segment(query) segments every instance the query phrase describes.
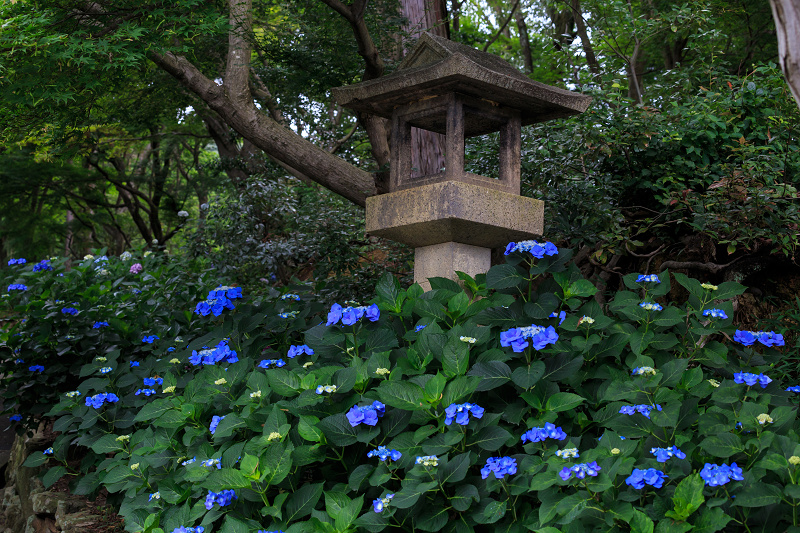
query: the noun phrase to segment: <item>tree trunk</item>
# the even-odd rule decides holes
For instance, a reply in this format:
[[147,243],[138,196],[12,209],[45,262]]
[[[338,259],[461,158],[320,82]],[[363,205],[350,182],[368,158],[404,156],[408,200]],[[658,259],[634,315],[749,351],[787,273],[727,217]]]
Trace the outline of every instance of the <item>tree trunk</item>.
[[594,76],[599,76],[600,72],[600,67],[594,52],[593,47],[589,38],[582,12],[580,4],[580,0],[572,0],[572,6],[573,16],[576,24],[577,32],[581,40],[582,46],[586,57],[587,65]]
[[[446,7],[443,0],[401,0],[401,11],[407,22],[403,29],[413,38],[418,38],[420,34],[426,31],[432,34],[449,39],[449,30],[446,20]],[[412,128],[411,135],[412,151],[411,158],[412,176],[414,177],[436,174],[445,166],[444,158],[445,150],[444,136],[433,132]]]
[[520,46],[523,57],[525,71],[529,74],[533,72],[532,54],[530,44],[527,26],[525,22],[525,16],[522,9],[517,9],[515,12],[515,18],[519,33]]
[[770,0],[778,38],[779,62],[784,73],[788,84],[798,106],[800,106],[800,0]]

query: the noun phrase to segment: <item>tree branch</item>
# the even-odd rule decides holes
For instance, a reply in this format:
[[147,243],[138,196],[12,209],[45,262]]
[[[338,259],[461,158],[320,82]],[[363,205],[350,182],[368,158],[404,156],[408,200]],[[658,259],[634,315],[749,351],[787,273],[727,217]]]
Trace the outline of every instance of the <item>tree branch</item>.
[[485,53],[489,47],[499,36],[505,29],[509,23],[513,16],[519,4],[520,0],[516,0],[512,7],[511,11],[505,21],[491,39],[484,45],[483,50]]

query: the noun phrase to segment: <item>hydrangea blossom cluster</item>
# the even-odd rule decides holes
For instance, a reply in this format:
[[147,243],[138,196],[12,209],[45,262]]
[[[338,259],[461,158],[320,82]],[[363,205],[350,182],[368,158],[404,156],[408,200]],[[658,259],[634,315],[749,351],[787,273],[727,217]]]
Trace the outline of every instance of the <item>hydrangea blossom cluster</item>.
[[189,358],[189,362],[194,366],[201,365],[214,365],[219,362],[224,361],[228,363],[233,363],[238,362],[237,352],[229,348],[228,341],[224,339],[217,344],[214,348],[205,348],[198,351],[193,350],[192,354]]
[[385,413],[385,405],[377,400],[371,404],[366,406],[359,406],[357,405],[351,408],[345,416],[352,427],[355,427],[362,423],[370,426],[374,426],[377,424],[378,418],[383,416]]
[[204,317],[212,314],[216,317],[220,316],[224,309],[234,310],[235,307],[230,299],[224,298],[209,298],[204,301],[199,302],[196,306],[194,313]]
[[283,295],[282,295],[280,299],[283,300],[291,300],[300,301],[301,299],[299,295],[292,293],[288,293]]
[[22,265],[26,264],[27,260],[23,258],[15,259],[13,258],[8,261],[8,266],[17,265]]
[[186,460],[181,463],[181,465],[186,466],[193,463],[197,460],[196,456],[191,459]]
[[661,488],[665,479],[668,477],[665,473],[654,468],[642,469],[634,468],[633,472],[625,481],[626,484],[636,489],[640,489],[644,488],[646,484],[657,488]]
[[142,394],[145,396],[150,396],[156,394],[156,390],[148,388],[146,389],[137,389],[134,395],[138,395]]
[[647,275],[643,275],[639,274],[636,280],[637,283],[645,283],[649,282],[658,283],[656,284],[661,283],[660,279],[659,279],[658,275],[654,274]]
[[221,416],[214,415],[210,424],[209,429],[211,434],[214,435],[215,432],[219,424],[225,417],[226,416]]
[[150,378],[144,378],[142,383],[146,386],[150,386],[151,387],[157,385],[163,385],[163,378],[157,377],[148,377]]
[[27,291],[28,289],[27,285],[21,284],[10,284],[8,287],[8,292],[16,290],[21,291]]
[[708,486],[719,486],[727,484],[730,480],[743,480],[742,469],[734,462],[729,466],[725,464],[718,465],[707,463],[701,471],[700,476]]
[[556,453],[557,456],[564,459],[579,458],[580,456],[578,449],[574,447],[570,448],[566,448],[562,450],[558,450]]
[[114,403],[119,401],[119,398],[115,394],[103,392],[92,396],[87,396],[85,399],[85,405],[98,409],[102,407],[104,403]]
[[233,489],[227,489],[217,493],[209,491],[205,501],[205,506],[208,511],[213,508],[214,504],[218,504],[221,507],[231,504],[233,500],[238,499]]
[[76,308],[70,307],[66,307],[61,310],[62,314],[74,316],[78,314],[78,310]]
[[542,326],[533,325],[526,327],[512,328],[500,334],[501,347],[512,347],[513,351],[517,353],[523,352],[529,345],[526,339],[530,339],[534,349],[538,351],[544,348],[549,344],[555,344],[559,337],[553,326],[544,327]]
[[662,463],[666,462],[669,458],[673,457],[677,457],[679,459],[685,459],[686,457],[685,453],[680,450],[680,449],[673,445],[673,446],[666,448],[659,448],[655,447],[651,449],[651,453],[655,456],[657,461]]
[[40,365],[34,365],[29,367],[29,371],[34,372],[41,372],[45,370],[44,366]]
[[639,304],[640,307],[648,311],[659,311],[664,310],[662,306],[656,303],[652,302],[643,302]]
[[787,393],[788,392],[800,393],[800,385],[795,385],[797,386],[791,386],[786,389]]
[[377,457],[382,461],[386,461],[387,459],[391,459],[392,461],[396,461],[400,459],[402,455],[399,451],[395,450],[391,450],[384,446],[379,446],[377,449],[369,451],[367,455],[368,458]]
[[220,285],[220,286],[213,290],[209,292],[208,299],[216,299],[225,298],[231,300],[243,298],[242,287],[236,287],[224,286]]
[[142,342],[146,344],[151,344],[155,342],[155,340],[157,340],[160,338],[156,335],[150,335],[148,336],[144,336]]
[[141,263],[135,263],[130,267],[129,272],[130,274],[134,274],[135,275],[141,273],[143,269],[143,267]]
[[451,425],[453,421],[460,425],[467,425],[469,421],[469,415],[471,412],[473,417],[478,419],[482,418],[485,410],[481,407],[467,402],[462,404],[450,404],[445,410],[446,417],[445,420],[445,425]]
[[274,368],[279,368],[285,366],[286,362],[282,359],[271,359],[267,360],[261,360],[257,367],[266,369],[276,367]]
[[652,405],[640,404],[638,405],[633,405],[625,406],[621,407],[619,413],[621,414],[632,415],[637,412],[643,415],[649,419],[651,411],[655,408],[658,412],[662,410],[661,404]]
[[93,329],[99,329],[105,327],[109,327],[109,323],[106,321],[97,321],[92,325]]
[[496,479],[502,479],[506,474],[511,475],[515,474],[517,471],[517,464],[516,459],[509,457],[493,457],[488,459],[486,465],[481,470],[481,475],[482,479],[487,479],[490,473],[494,473]]
[[565,481],[569,480],[573,475],[579,479],[583,479],[587,476],[596,477],[601,469],[601,467],[594,460],[590,463],[581,463],[571,466],[566,466],[559,472],[559,476]]
[[723,319],[727,319],[728,317],[724,311],[720,309],[708,309],[703,311],[702,315],[705,317],[718,318]]
[[288,350],[287,357],[292,358],[305,354],[310,355],[314,355],[314,351],[308,345],[302,344],[304,345],[291,345]]
[[191,527],[181,526],[175,529],[170,533],[204,533],[205,529],[203,526]]
[[208,468],[213,467],[217,467],[215,468],[220,469],[222,468],[220,459],[216,458],[211,458],[213,459],[208,459],[204,461],[202,461],[201,465]]
[[559,326],[563,323],[566,318],[566,311],[563,311],[563,310],[558,313],[554,312],[549,315],[549,318],[558,318],[559,320]]
[[53,269],[50,263],[51,263],[49,259],[44,259],[39,262],[33,266],[33,272],[50,271],[54,270]]
[[373,502],[373,509],[375,513],[381,513],[387,505],[388,506],[391,500],[395,495],[393,494],[388,494],[382,498],[375,499]]
[[641,367],[637,367],[633,369],[631,374],[635,376],[651,376],[656,374],[656,370],[652,367],[648,366]]
[[561,427],[557,427],[552,423],[547,422],[543,427],[535,427],[530,429],[522,435],[521,439],[524,444],[527,440],[532,443],[544,441],[548,438],[556,440],[564,440],[568,437]]
[[113,371],[113,368],[111,367],[103,367],[98,371],[102,374],[106,374],[109,373]]
[[11,421],[20,421],[22,420],[22,416],[18,414],[15,414],[9,417],[10,422]]
[[766,388],[772,380],[767,376],[763,374],[757,374],[745,372],[739,372],[734,374],[734,382],[738,384],[745,384],[749,386],[754,386],[757,382],[762,388]]
[[433,467],[438,466],[438,457],[434,455],[427,456],[417,456],[414,464],[421,465],[427,467]]
[[522,241],[517,243],[511,242],[508,244],[504,254],[508,255],[514,252],[528,252],[536,258],[541,260],[545,255],[549,256],[558,255],[558,249],[553,243],[548,241],[541,243],[535,240],[529,240],[527,241]]
[[757,341],[767,347],[776,346],[784,346],[785,342],[782,334],[779,334],[771,331],[767,332],[761,331],[756,332],[743,330],[736,330],[734,335],[733,340],[740,343],[745,346],[750,346]]
[[365,316],[370,322],[376,322],[380,316],[380,312],[377,304],[373,304],[367,307],[363,306],[353,307],[349,306],[344,309],[339,303],[334,303],[329,312],[327,318],[327,326],[335,325],[341,321],[343,325],[352,326]]
[[326,386],[319,385],[321,386],[317,386],[315,392],[319,395],[326,393],[332,394],[332,393],[336,392],[338,386],[334,385],[324,385]]

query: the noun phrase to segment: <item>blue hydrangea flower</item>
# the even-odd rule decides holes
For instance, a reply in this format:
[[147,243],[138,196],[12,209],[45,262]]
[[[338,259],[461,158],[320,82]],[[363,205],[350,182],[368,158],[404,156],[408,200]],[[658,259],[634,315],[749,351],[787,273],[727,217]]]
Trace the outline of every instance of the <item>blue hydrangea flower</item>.
[[16,290],[21,291],[27,291],[28,289],[27,285],[21,284],[10,284],[8,287],[8,292]]
[[61,310],[62,314],[74,316],[78,314],[78,310],[76,308],[70,307],[66,307]]
[[417,332],[421,331],[423,329],[428,325],[426,324],[416,325],[414,331]]
[[115,403],[119,401],[119,398],[115,394],[111,393],[99,393],[92,396],[87,396],[85,399],[85,406],[91,406],[96,409],[98,409],[102,407],[104,403]]
[[368,458],[377,457],[382,461],[386,461],[387,459],[391,459],[392,461],[396,461],[400,459],[402,454],[396,450],[390,450],[385,446],[379,446],[377,449],[369,451],[367,455]]
[[636,280],[637,283],[644,283],[651,282],[659,284],[661,282],[658,276],[658,275],[653,274],[647,275],[643,275],[639,274]]
[[545,255],[549,256],[558,255],[558,248],[551,242],[547,241],[542,243],[534,240],[529,240],[527,241],[522,241],[517,243],[511,242],[508,244],[504,254],[508,255],[514,252],[528,252],[536,258],[539,259],[543,258]]
[[12,421],[21,421],[22,417],[22,416],[18,414],[13,414],[15,415],[10,416],[9,420]]
[[482,418],[485,410],[481,407],[467,402],[462,404],[450,404],[445,410],[446,417],[445,420],[445,425],[451,425],[453,421],[460,425],[467,425],[469,421],[469,414],[471,413],[473,417],[478,419]]
[[644,309],[650,311],[659,311],[664,310],[662,306],[656,303],[652,302],[645,302],[647,301],[640,303],[639,306]]
[[566,317],[566,312],[564,311],[560,311],[560,313],[558,313],[554,312],[549,315],[550,318],[559,318],[559,325],[561,325],[565,319]]
[[142,383],[146,386],[151,387],[157,385],[163,385],[163,378],[157,377],[152,377],[148,378],[144,378]]
[[235,307],[230,299],[222,297],[220,298],[210,298],[204,301],[199,302],[196,306],[194,313],[204,317],[212,314],[216,317],[220,316],[224,309],[234,310]]
[[268,360],[263,360],[259,362],[258,367],[266,369],[274,367],[279,368],[285,366],[286,362],[282,359],[272,359]]
[[739,372],[734,374],[734,382],[738,384],[746,384],[749,386],[754,386],[757,382],[762,388],[766,388],[772,380],[767,376],[763,374],[756,374],[745,372]]
[[287,294],[282,295],[280,299],[283,300],[291,300],[300,301],[301,299],[299,295],[291,293],[287,293]]
[[663,410],[659,403],[654,406],[643,404],[636,405],[622,406],[619,411],[620,414],[632,415],[637,412],[650,419],[650,413],[654,408],[658,411]]
[[800,393],[800,385],[795,385],[797,386],[791,386],[786,389],[787,393],[788,392]]
[[703,311],[702,315],[706,317],[716,318],[727,319],[728,317],[724,311],[720,309],[708,309]]
[[680,450],[680,449],[673,445],[673,446],[666,448],[661,448],[655,447],[651,449],[651,454],[655,455],[658,462],[664,463],[670,458],[674,456],[680,459],[685,459],[686,457],[685,453]]
[[215,468],[220,469],[222,468],[220,459],[216,458],[211,458],[213,459],[207,459],[200,464],[204,467],[217,467]]
[[381,513],[387,505],[388,506],[391,500],[394,496],[394,494],[388,494],[382,498],[376,499],[373,502],[373,509],[375,513]]
[[210,424],[209,429],[213,436],[219,424],[225,417],[225,416],[219,417],[221,416],[214,415]]
[[336,324],[340,321],[345,325],[352,326],[362,318],[366,317],[369,321],[374,322],[378,320],[380,316],[380,312],[377,304],[373,304],[367,307],[363,306],[353,307],[349,306],[344,309],[339,303],[334,303],[331,308],[328,314],[328,319],[326,325],[330,326]]
[[357,405],[351,408],[345,416],[352,427],[355,427],[362,423],[366,425],[373,426],[377,424],[378,418],[383,416],[385,413],[385,405],[377,400],[371,404],[366,406],[359,406]]
[[113,371],[113,368],[111,367],[103,367],[98,371],[102,374],[106,374],[109,373]]
[[144,336],[142,342],[146,344],[151,344],[155,342],[155,340],[157,340],[160,338],[156,335],[152,335],[148,336]]
[[41,372],[45,370],[44,366],[40,365],[34,365],[29,367],[29,371],[34,372]]
[[19,358],[18,358],[13,361],[17,364],[24,364],[25,361],[23,359]]
[[602,468],[594,461],[590,463],[581,463],[570,466],[566,466],[559,472],[559,476],[565,481],[569,480],[573,475],[579,479],[583,479],[587,476],[596,477],[601,469]]
[[141,366],[139,365],[141,364],[137,361],[130,361],[130,367],[132,368]]
[[174,347],[170,347],[167,349],[167,353],[170,353],[176,350],[176,348]]
[[258,530],[258,532],[256,533],[284,533],[284,531],[282,530],[269,530],[271,531],[263,530]]
[[782,335],[771,331],[767,332],[761,331],[755,332],[743,330],[736,330],[734,335],[733,340],[740,343],[745,346],[750,346],[757,341],[767,347],[774,346],[784,346],[785,342]]
[[44,456],[45,455],[51,455],[54,453],[54,449],[51,447],[48,448],[43,451]]
[[16,259],[11,258],[8,262],[8,266],[17,265],[22,265],[26,264],[26,259],[22,258]]
[[205,506],[207,510],[211,510],[216,503],[221,507],[231,504],[233,500],[239,499],[232,488],[227,490],[223,490],[217,494],[210,490],[205,501]]
[[219,362],[224,360],[229,363],[233,363],[238,362],[237,352],[229,348],[228,341],[224,339],[218,343],[215,347],[210,349],[205,347],[198,352],[193,350],[188,362],[195,366],[200,365],[214,365]]
[[553,326],[544,327],[542,326],[533,325],[526,327],[512,328],[500,334],[501,347],[512,347],[513,351],[517,353],[523,352],[527,348],[529,344],[526,339],[530,339],[534,349],[538,351],[550,344],[555,344],[559,337]]
[[193,463],[197,460],[196,456],[191,459],[186,460],[181,463],[182,466],[186,466]]
[[105,327],[109,327],[109,323],[106,321],[97,321],[92,325],[93,329],[99,329]]
[[220,285],[220,286],[213,290],[209,292],[207,299],[213,299],[222,298],[231,300],[241,298],[243,298],[242,290],[241,287],[234,287],[224,286]]
[[143,394],[144,396],[148,396],[156,394],[156,391],[153,389],[148,389],[137,389],[134,395],[138,395]]
[[486,465],[481,470],[481,475],[482,479],[487,479],[490,473],[494,473],[496,479],[502,479],[506,474],[511,475],[515,474],[517,471],[517,464],[516,459],[509,457],[494,457],[487,459]]
[[734,462],[729,466],[725,464],[718,465],[707,463],[701,471],[700,476],[708,486],[719,486],[727,484],[730,480],[743,480],[742,469]]
[[46,259],[45,259],[34,265],[33,270],[33,272],[48,271],[52,271],[53,269],[50,263],[50,260]]
[[553,424],[548,422],[543,427],[535,427],[530,429],[522,435],[521,439],[524,444],[527,440],[532,443],[544,441],[548,438],[559,440],[563,440],[568,437],[561,427],[557,427]]
[[291,345],[287,353],[287,357],[292,358],[296,357],[305,353],[305,354],[310,355],[314,355],[314,351],[308,345],[302,344],[304,345]]
[[636,489],[640,489],[644,488],[646,484],[657,488],[661,488],[665,479],[668,477],[665,473],[654,468],[649,468],[645,470],[634,468],[633,472],[625,481],[626,484]]
[[204,533],[205,530],[203,526],[191,527],[181,526],[175,529],[170,533]]

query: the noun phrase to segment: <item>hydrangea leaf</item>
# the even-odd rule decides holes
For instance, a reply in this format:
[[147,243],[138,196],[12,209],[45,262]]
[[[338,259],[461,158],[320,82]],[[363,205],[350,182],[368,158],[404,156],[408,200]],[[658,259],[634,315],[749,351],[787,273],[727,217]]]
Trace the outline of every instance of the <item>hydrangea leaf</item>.
[[323,483],[317,483],[315,484],[305,484],[293,492],[286,502],[283,513],[285,518],[285,523],[290,523],[303,517],[311,513],[322,495],[323,491]]
[[574,409],[586,400],[582,397],[573,393],[559,392],[548,398],[545,407],[546,410],[554,412],[559,412]]
[[444,406],[448,406],[459,401],[473,393],[481,383],[481,378],[474,376],[459,376],[449,382],[446,387],[443,393],[440,405]]
[[518,268],[509,264],[496,265],[490,268],[486,275],[486,279],[487,287],[491,289],[508,289],[516,287],[527,281]]
[[708,508],[702,509],[698,518],[695,522],[694,527],[691,531],[694,533],[714,533],[721,530],[724,530],[726,526],[733,518],[729,516],[721,509],[717,507],[718,508]]
[[473,376],[481,378],[477,386],[477,391],[487,391],[507,384],[512,378],[512,372],[510,368],[506,363],[497,361],[490,361],[488,362],[477,363],[468,371],[467,376]]
[[483,450],[491,451],[495,451],[500,448],[514,436],[506,430],[498,426],[488,426],[479,431],[476,435],[468,439],[468,446],[472,446],[476,445]]
[[512,373],[512,381],[518,386],[523,389],[529,389],[538,383],[538,382],[545,373],[545,364],[541,361],[535,361],[530,364],[517,367]]
[[744,451],[744,446],[741,441],[740,437],[731,433],[722,433],[706,437],[700,444],[701,448],[714,457],[727,458]]
[[391,502],[391,505],[399,509],[405,509],[411,507],[416,504],[422,494],[438,487],[437,481],[423,482],[421,483],[416,480],[404,480],[401,490],[397,492]]
[[328,440],[336,446],[348,446],[353,444],[358,441],[357,435],[360,428],[352,427],[344,414],[336,414],[328,417],[320,421],[318,426],[323,432]]
[[383,381],[376,390],[382,402],[389,406],[395,407],[400,409],[415,410],[426,409],[428,406],[424,399],[424,391],[419,385],[406,381]]
[[773,484],[758,482],[752,482],[744,487],[740,492],[736,493],[736,497],[732,505],[738,507],[764,507],[775,504],[781,501],[782,495],[782,490]]
[[458,485],[453,496],[449,500],[454,509],[458,511],[463,512],[470,508],[473,504],[473,502],[480,502],[480,496],[477,488],[471,484],[466,484],[464,485]]

